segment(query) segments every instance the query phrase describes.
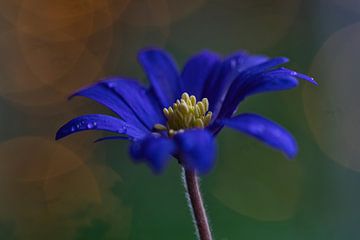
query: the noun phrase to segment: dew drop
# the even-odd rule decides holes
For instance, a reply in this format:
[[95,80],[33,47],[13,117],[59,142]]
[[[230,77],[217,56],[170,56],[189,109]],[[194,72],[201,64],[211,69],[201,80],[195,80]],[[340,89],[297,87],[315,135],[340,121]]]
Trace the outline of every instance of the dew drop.
[[122,126],[118,131],[118,133],[125,134],[127,131],[127,126]]
[[72,132],[74,132],[76,130],[74,126],[72,126],[70,130]]
[[108,82],[106,83],[109,88],[114,88],[115,87],[115,83],[113,82]]
[[88,129],[91,129],[95,126],[91,123],[88,123],[87,126]]

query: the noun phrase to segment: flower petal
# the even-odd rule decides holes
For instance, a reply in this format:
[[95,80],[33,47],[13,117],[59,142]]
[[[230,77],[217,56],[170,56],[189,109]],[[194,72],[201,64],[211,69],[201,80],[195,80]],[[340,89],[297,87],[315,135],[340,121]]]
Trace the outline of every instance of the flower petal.
[[317,86],[318,86],[318,83],[314,80],[315,79],[311,77],[301,73],[299,73],[295,71],[282,67],[278,70],[281,70],[288,73],[293,76],[297,78],[305,80]]
[[240,73],[232,83],[227,93],[222,105],[219,114],[215,117],[220,118],[226,118],[231,117],[238,105],[252,89],[253,86],[257,86],[258,83],[261,82],[261,76],[268,71],[275,67],[288,61],[288,59],[283,57],[276,57],[246,69]]
[[145,161],[151,168],[156,174],[162,172],[165,167],[170,159],[176,148],[174,143],[171,139],[153,135],[149,135],[149,136],[145,138],[138,141],[133,142],[129,149],[131,155],[133,159],[137,162]]
[[133,139],[137,139],[142,137],[147,133],[134,126],[126,123],[122,120],[111,116],[99,114],[91,114],[87,115],[84,115],[71,120],[60,128],[56,134],[56,140],[60,139],[74,133],[87,130],[102,130],[116,133],[121,134],[125,134]]
[[174,61],[168,53],[160,49],[146,49],[139,52],[138,59],[147,75],[148,78],[163,108],[171,105],[178,98],[179,98],[182,91],[180,79],[178,71]]
[[243,79],[247,79],[249,77],[257,75],[275,67],[288,62],[289,60],[288,58],[282,57],[275,57],[259,64],[253,66],[247,69],[241,73],[241,77],[239,74],[239,78],[245,80]]
[[250,55],[244,51],[240,51],[227,57],[223,62],[218,68],[217,72],[213,73],[213,77],[206,82],[206,84],[203,96],[208,98],[210,105],[210,109],[213,113],[214,118],[216,117],[220,110],[229,88],[232,83],[240,73],[249,68],[260,63],[265,62],[268,58],[262,55]]
[[284,63],[288,62],[288,59],[283,57],[278,57],[271,59],[259,64],[252,67],[248,68],[240,73],[232,83],[229,92],[228,92],[226,97],[225,104],[226,104],[235,100],[239,99],[241,94],[239,93],[244,93],[248,88],[249,85],[256,84],[258,80],[259,75],[264,73],[277,66]]
[[220,65],[221,61],[219,56],[215,53],[208,51],[202,51],[191,58],[186,64],[181,75],[184,87],[184,91],[192,95],[195,95],[198,99],[202,99],[203,89],[207,80],[211,77],[216,67],[216,66]]
[[296,142],[292,135],[285,129],[279,125],[259,115],[247,113],[244,113],[229,119],[223,119],[222,123],[231,128],[238,130],[255,138],[259,140],[269,146],[276,149],[281,151],[286,154],[289,159],[294,158],[296,155],[298,150]]
[[103,82],[110,87],[113,91],[119,95],[128,106],[132,109],[135,114],[142,122],[147,128],[151,130],[156,123],[164,123],[165,121],[164,116],[157,102],[153,100],[148,90],[141,85],[137,81],[129,79],[119,78],[113,77],[115,78],[109,78]]
[[144,125],[142,121],[138,117],[135,113],[123,99],[123,98],[113,91],[114,90],[108,86],[110,85],[103,82],[101,82],[82,89],[78,91],[69,97],[70,99],[76,96],[80,96],[89,98],[109,108],[118,115],[126,122],[136,126],[141,129],[145,130],[147,125]]
[[201,129],[192,129],[194,130],[189,130],[182,133],[179,133],[174,136],[174,140],[176,141],[178,149],[178,154],[183,165],[187,168],[195,170],[199,173],[202,174],[206,173],[211,170],[215,163],[216,147],[215,140],[211,133],[205,130]]
[[243,91],[243,95],[246,96],[252,95],[258,93],[277,91],[286,90],[294,88],[299,84],[298,80],[294,76],[280,70],[275,70],[273,71],[267,72],[257,77],[255,81],[253,81],[253,83],[248,85]]

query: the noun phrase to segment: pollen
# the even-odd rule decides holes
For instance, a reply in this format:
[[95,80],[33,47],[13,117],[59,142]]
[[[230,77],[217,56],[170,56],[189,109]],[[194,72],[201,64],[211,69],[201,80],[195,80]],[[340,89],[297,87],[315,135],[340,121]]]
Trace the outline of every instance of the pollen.
[[211,121],[212,113],[209,109],[209,102],[207,98],[203,98],[201,101],[197,101],[196,97],[193,95],[189,96],[186,92],[182,94],[181,99],[176,100],[176,102],[171,106],[162,110],[167,120],[166,126],[161,124],[157,124],[153,127],[159,131],[168,131],[170,135],[183,131],[184,129],[197,128],[203,128],[209,125],[210,121]]

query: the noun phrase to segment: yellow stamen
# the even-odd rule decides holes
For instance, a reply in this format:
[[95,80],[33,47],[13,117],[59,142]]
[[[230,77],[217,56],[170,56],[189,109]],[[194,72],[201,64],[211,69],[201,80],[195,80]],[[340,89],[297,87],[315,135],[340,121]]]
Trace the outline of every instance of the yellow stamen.
[[166,126],[159,124],[155,124],[154,129],[157,131],[168,131],[169,136],[172,136],[179,132],[181,132],[185,129],[196,128],[203,128],[209,125],[211,121],[212,113],[209,109],[209,102],[207,98],[203,98],[202,100],[197,102],[196,97],[193,95],[190,96],[188,93],[184,92],[181,97],[181,99],[176,100],[172,106],[163,109],[163,113],[167,120]]

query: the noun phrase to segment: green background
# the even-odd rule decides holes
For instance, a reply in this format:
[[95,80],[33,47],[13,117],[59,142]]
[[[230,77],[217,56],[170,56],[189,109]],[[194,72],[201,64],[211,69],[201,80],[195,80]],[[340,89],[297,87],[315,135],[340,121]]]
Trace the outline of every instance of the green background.
[[287,67],[313,76],[320,84],[317,88],[304,81],[298,88],[291,91],[257,95],[244,101],[239,108],[239,112],[256,112],[276,121],[292,132],[298,142],[300,153],[294,161],[289,161],[281,154],[237,132],[226,129],[218,136],[218,151],[216,167],[210,174],[202,177],[201,184],[215,239],[219,240],[246,239],[300,239],[359,239],[360,203],[360,153],[358,149],[360,116],[358,92],[359,82],[360,1],[354,0],[244,0],[197,0],[193,1],[159,0],[88,1],[0,0],[0,159],[0,239],[24,239],[28,240],[59,239],[89,240],[94,239],[195,239],[194,230],[184,193],[179,165],[174,160],[162,175],[155,177],[145,165],[135,165],[128,156],[127,142],[113,141],[96,144],[91,142],[102,133],[82,133],[58,142],[52,140],[57,128],[72,117],[85,113],[110,113],[102,107],[83,98],[67,102],[65,97],[80,87],[110,75],[130,76],[146,82],[145,77],[136,61],[136,51],[147,46],[160,46],[171,52],[181,67],[189,56],[203,49],[210,49],[225,55],[240,49],[245,49],[253,53],[290,57],[291,61]]

